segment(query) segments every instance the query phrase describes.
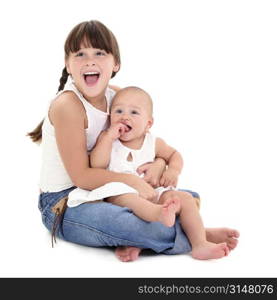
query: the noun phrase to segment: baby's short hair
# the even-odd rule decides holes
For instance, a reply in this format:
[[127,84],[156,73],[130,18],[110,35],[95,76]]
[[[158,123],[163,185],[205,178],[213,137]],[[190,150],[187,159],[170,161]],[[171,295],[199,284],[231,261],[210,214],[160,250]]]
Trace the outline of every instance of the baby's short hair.
[[120,89],[116,94],[114,100],[122,94],[128,92],[135,92],[139,93],[147,99],[149,106],[149,112],[152,117],[153,113],[153,102],[151,97],[146,91],[139,87],[135,86],[127,86],[127,87]]

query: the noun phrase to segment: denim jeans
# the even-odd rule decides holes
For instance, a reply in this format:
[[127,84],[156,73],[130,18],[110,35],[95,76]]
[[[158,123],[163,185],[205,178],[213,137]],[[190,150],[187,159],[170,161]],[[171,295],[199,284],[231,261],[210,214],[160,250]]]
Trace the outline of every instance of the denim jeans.
[[[173,227],[167,227],[159,222],[147,222],[135,216],[130,209],[102,201],[93,203],[85,203],[73,208],[67,207],[64,214],[63,219],[57,231],[57,236],[62,239],[71,242],[92,247],[123,246],[133,246],[145,249],[151,249],[157,253],[173,254],[186,253],[191,252],[191,246],[187,238],[180,225],[178,217]],[[51,209],[59,200],[68,195],[67,194],[74,189],[74,187],[58,192],[48,192],[40,194],[38,206],[42,216],[42,222],[50,232],[51,232],[55,216]],[[194,197],[199,198],[199,194],[187,190],[183,190],[191,193]]]

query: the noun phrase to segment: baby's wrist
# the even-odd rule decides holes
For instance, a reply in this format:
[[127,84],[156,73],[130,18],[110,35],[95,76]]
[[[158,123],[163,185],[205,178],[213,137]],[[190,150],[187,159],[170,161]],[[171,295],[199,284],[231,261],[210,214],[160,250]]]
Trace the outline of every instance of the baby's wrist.
[[118,138],[113,136],[115,135],[110,131],[108,130],[103,133],[103,137],[102,137],[105,141],[112,142]]

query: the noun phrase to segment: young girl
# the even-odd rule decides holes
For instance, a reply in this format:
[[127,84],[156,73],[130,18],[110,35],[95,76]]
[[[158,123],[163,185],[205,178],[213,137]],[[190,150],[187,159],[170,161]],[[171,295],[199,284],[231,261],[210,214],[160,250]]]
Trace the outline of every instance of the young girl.
[[192,256],[197,259],[203,259],[220,258],[228,255],[229,251],[226,243],[215,244],[207,241],[205,232],[201,218],[199,214],[197,204],[190,194],[181,191],[173,190],[176,186],[179,174],[181,173],[183,165],[183,161],[180,153],[159,138],[155,138],[149,131],[153,123],[152,110],[152,100],[148,93],[141,89],[136,87],[127,87],[119,91],[114,98],[111,106],[110,127],[101,133],[93,150],[90,156],[91,166],[97,168],[107,168],[112,171],[138,175],[137,168],[142,164],[149,162],[153,162],[156,157],[160,157],[166,161],[168,167],[163,173],[161,180],[161,185],[164,186],[157,189],[157,204],[151,202],[140,196],[138,192],[128,185],[120,183],[109,183],[90,192],[86,190],[76,189],[69,194],[68,202],[68,206],[72,207],[88,201],[98,200],[103,198],[107,201],[120,206],[130,208],[134,214],[146,221],[151,222],[159,221],[166,226],[170,227],[174,225],[176,214],[180,215],[181,223],[183,229],[186,233],[192,245]]
[[[155,192],[150,183],[158,182],[164,167],[164,160],[158,159],[153,163],[142,166],[140,170],[146,173],[144,179],[134,175],[114,172],[100,168],[90,168],[88,153],[93,147],[100,132],[107,128],[108,110],[117,89],[108,86],[110,78],[114,77],[120,68],[120,57],[118,45],[116,39],[110,30],[99,21],[90,21],[81,23],[74,27],[67,37],[65,44],[65,64],[60,81],[59,93],[51,103],[48,113],[35,130],[29,134],[33,141],[40,141],[42,136],[42,163],[40,179],[40,186],[39,207],[44,225],[51,231],[55,238],[55,231],[59,237],[71,242],[94,247],[109,246],[117,246],[116,255],[123,261],[128,261],[136,259],[141,251],[137,248],[149,248],[158,253],[176,254],[189,252],[191,247],[177,220],[174,227],[169,228],[155,222],[147,223],[138,218],[127,209],[105,202],[88,203],[71,208],[66,206],[68,193],[77,187],[89,190],[97,188],[107,183],[114,182],[124,183],[138,191],[143,198],[150,200],[155,197]],[[207,237],[217,243],[226,242],[230,248],[236,247],[236,232],[228,229],[206,229]]]

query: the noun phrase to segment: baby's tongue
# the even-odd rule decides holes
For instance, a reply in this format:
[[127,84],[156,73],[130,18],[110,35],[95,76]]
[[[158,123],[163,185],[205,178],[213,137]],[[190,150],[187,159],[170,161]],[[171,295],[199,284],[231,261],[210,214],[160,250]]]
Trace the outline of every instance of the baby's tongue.
[[92,85],[96,83],[98,79],[98,75],[86,75],[85,78],[85,80],[88,85]]

